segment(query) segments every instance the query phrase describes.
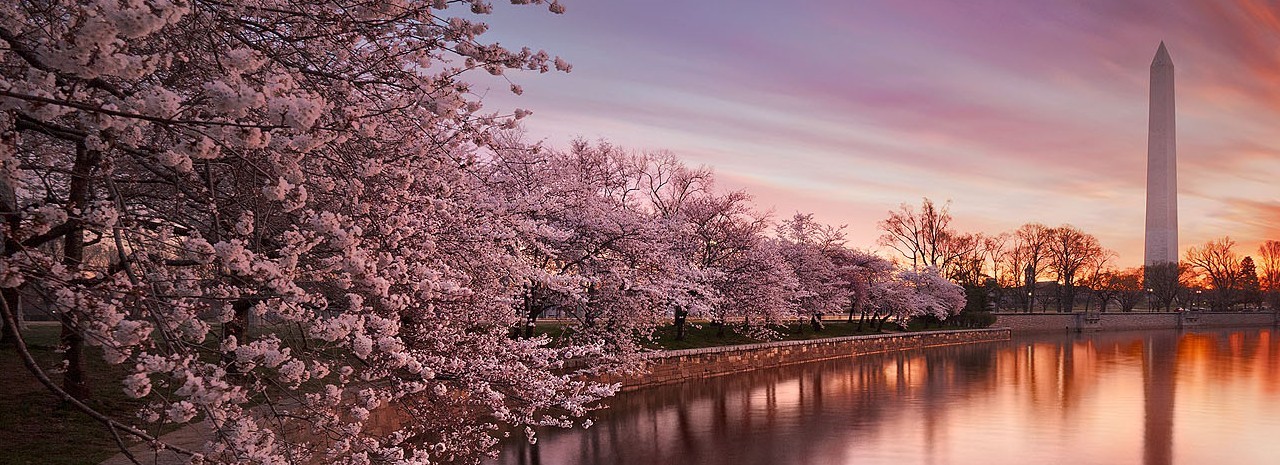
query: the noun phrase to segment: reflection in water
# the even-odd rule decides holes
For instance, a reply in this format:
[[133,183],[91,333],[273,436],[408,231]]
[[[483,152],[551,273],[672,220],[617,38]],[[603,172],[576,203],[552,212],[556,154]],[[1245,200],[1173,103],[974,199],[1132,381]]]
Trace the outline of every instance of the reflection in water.
[[587,430],[543,431],[535,446],[517,440],[506,445],[499,462],[507,464],[706,464],[713,465],[922,463],[927,464],[984,464],[1064,463],[1083,464],[1144,463],[1148,465],[1218,463],[1275,464],[1280,423],[1280,342],[1270,329],[1185,333],[1175,331],[1039,336],[1007,342],[887,354],[771,369],[624,394],[596,414],[596,425]]
[[1165,465],[1173,463],[1172,448],[1174,423],[1175,395],[1174,397],[1177,354],[1176,350],[1177,340],[1173,334],[1162,333],[1149,336],[1145,339],[1145,346],[1151,349],[1144,351],[1143,376],[1144,384],[1144,463],[1148,465]]

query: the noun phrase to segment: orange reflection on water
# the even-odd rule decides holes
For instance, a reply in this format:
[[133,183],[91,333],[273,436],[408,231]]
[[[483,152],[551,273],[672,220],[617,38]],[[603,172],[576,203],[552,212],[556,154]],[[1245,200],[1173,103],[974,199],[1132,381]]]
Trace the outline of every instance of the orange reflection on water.
[[1280,410],[1280,342],[1268,329],[1188,333],[1174,331],[1040,336],[1001,343],[931,349],[778,368],[625,394],[597,416],[596,425],[587,430],[544,431],[538,444],[510,443],[499,461],[514,464],[878,464],[1025,464],[1029,463],[1276,464]]

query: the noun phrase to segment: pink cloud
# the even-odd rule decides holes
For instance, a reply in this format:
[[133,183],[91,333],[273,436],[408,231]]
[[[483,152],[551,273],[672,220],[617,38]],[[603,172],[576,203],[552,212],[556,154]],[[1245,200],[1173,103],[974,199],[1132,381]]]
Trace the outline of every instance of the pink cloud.
[[531,134],[559,142],[577,135],[607,138],[642,149],[670,149],[693,163],[706,163],[780,212],[817,211],[824,221],[849,224],[854,243],[874,244],[876,221],[900,202],[950,198],[967,227],[993,231],[1032,221],[1073,224],[1099,235],[1105,244],[1120,251],[1122,265],[1140,261],[1146,133],[1147,67],[1158,41],[1166,40],[1177,64],[1183,238],[1277,234],[1276,228],[1254,226],[1244,215],[1212,216],[1243,200],[1268,203],[1280,196],[1262,182],[1280,175],[1280,141],[1271,136],[1280,113],[1280,20],[1273,5],[1257,0],[1029,2],[1002,0],[967,2],[817,2],[800,7],[782,2],[574,2],[561,22],[542,19],[509,23],[513,30],[570,59],[576,66],[569,76],[519,77],[527,93],[516,100],[497,91],[489,98],[491,106],[532,108]]

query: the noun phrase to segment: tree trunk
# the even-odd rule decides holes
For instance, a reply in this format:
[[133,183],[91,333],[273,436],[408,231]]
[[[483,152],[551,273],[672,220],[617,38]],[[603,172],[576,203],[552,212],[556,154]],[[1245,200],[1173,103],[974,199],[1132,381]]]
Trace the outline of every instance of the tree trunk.
[[1074,311],[1073,292],[1072,284],[1065,284],[1061,287],[1058,307],[1061,313],[1070,313]]
[[[65,371],[63,380],[64,390],[77,399],[84,400],[90,397],[88,382],[83,363],[84,339],[78,327],[76,312],[80,309],[61,309],[60,318],[62,325],[60,339],[64,352]],[[67,207],[69,217],[73,218],[88,205],[92,192],[90,183],[93,169],[97,162],[98,154],[87,149],[81,142],[77,147],[76,156],[70,177]],[[77,224],[64,236],[63,265],[74,272],[82,270],[85,248],[83,227]]]
[[523,333],[525,338],[531,338],[533,337],[537,319],[540,312],[537,307],[533,302],[531,294],[527,294],[524,302],[526,319],[524,326]]
[[[17,324],[12,333],[17,334],[25,330],[23,326],[20,294],[16,288],[5,288],[0,290],[0,299],[3,299],[3,304],[14,311]],[[0,322],[0,344],[12,343],[16,343],[16,338],[7,328],[8,324],[4,322]]]
[[[14,187],[8,181],[8,176],[0,175],[0,216],[10,232],[0,243],[0,256],[7,257],[19,251],[19,244],[14,240],[21,224]],[[16,317],[17,325],[12,333],[16,334],[24,329],[21,322],[23,317],[18,290],[14,288],[0,289],[0,297]],[[0,144],[10,145],[14,144],[13,133],[0,134]],[[11,331],[0,331],[0,342],[16,342],[10,332]],[[0,328],[8,324],[0,322]]]
[[64,352],[64,361],[65,371],[63,377],[63,389],[70,395],[79,400],[87,400],[90,396],[90,392],[83,362],[84,340],[76,326],[75,318],[68,312],[62,312],[60,319],[62,324],[60,336],[60,342]]
[[[223,341],[227,340],[232,337],[236,338],[237,344],[243,344],[247,342],[246,335],[248,324],[249,312],[254,303],[254,299],[244,298],[240,298],[232,302],[233,316],[231,320],[223,324]],[[239,371],[234,362],[236,357],[234,352],[223,353],[223,359],[228,373],[238,373]]]
[[678,306],[674,312],[674,324],[676,332],[675,340],[680,341],[684,341],[684,330],[688,312],[683,306]]

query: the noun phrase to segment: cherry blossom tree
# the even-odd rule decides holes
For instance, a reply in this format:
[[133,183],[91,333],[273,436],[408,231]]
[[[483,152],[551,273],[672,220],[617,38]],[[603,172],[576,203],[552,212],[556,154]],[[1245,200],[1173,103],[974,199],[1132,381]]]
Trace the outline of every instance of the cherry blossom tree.
[[751,197],[743,191],[709,193],[692,198],[680,209],[679,225],[672,230],[681,231],[676,247],[699,279],[698,294],[708,316],[722,334],[731,322],[739,322],[741,331],[758,336],[769,336],[766,326],[779,323],[795,314],[793,299],[799,285],[794,272],[776,243],[767,239],[764,234],[771,224],[767,215],[756,211],[750,203]]
[[535,321],[550,308],[576,321],[567,337],[573,342],[602,341],[620,363],[641,350],[637,342],[649,334],[664,318],[666,309],[676,303],[691,308],[695,303],[687,302],[697,278],[672,250],[674,242],[668,220],[656,216],[645,199],[646,158],[606,143],[574,142],[568,150],[558,151],[526,146],[517,136],[504,135],[487,158],[483,183],[493,188],[511,208],[510,213],[523,221],[518,254],[531,270],[518,304],[524,319],[524,337],[533,337]]
[[646,193],[650,209],[655,217],[665,220],[679,220],[686,211],[686,206],[700,198],[714,194],[714,173],[706,166],[692,167],[685,164],[673,154],[669,152],[660,152],[640,156],[640,161],[644,166],[641,176],[641,186]]
[[936,269],[926,268],[922,270],[904,270],[900,275],[900,279],[909,285],[912,291],[905,317],[918,316],[930,316],[939,320],[945,320],[951,316],[958,314],[965,306],[965,295],[963,287],[944,278]]
[[[733,193],[719,198],[714,191],[714,175],[708,167],[690,167],[668,151],[639,156],[643,167],[640,184],[647,197],[647,208],[652,218],[666,233],[671,252],[681,268],[678,275],[683,277],[671,291],[668,299],[676,340],[683,340],[689,317],[709,318],[720,294],[713,287],[721,273],[713,268],[718,249],[722,244],[730,249],[748,244],[735,237],[723,237],[727,232],[730,236],[735,231],[719,230],[711,223],[725,220],[719,216],[723,214],[731,218],[737,213],[750,214],[748,197],[743,192]],[[766,218],[760,217],[761,225]],[[716,201],[722,198],[729,201]]]
[[848,282],[843,280],[840,271],[831,256],[844,247],[844,237],[841,228],[821,224],[815,221],[813,215],[797,213],[778,225],[776,233],[779,239],[779,248],[795,274],[799,285],[799,291],[793,297],[797,309],[808,318],[814,330],[822,330],[822,314],[840,312],[849,301]]
[[900,323],[906,321],[918,310],[912,289],[907,281],[903,279],[900,271],[894,270],[894,273],[873,275],[868,288],[869,313],[876,330],[882,330],[885,323],[891,319],[895,319]]
[[759,339],[766,339],[775,336],[769,325],[778,325],[797,314],[794,295],[798,294],[801,284],[775,241],[761,240],[743,252],[725,260],[716,267],[713,284],[717,298],[711,309],[714,321],[720,325],[719,333],[723,335],[724,329],[736,320],[740,325],[738,331]]
[[897,271],[896,266],[889,260],[872,253],[842,247],[832,250],[831,259],[836,268],[842,282],[846,284],[844,289],[848,293],[847,312],[848,322],[852,322],[855,315],[860,315],[860,326],[862,321],[868,318],[869,303],[873,283],[882,280],[886,276],[890,276]]
[[[480,40],[487,26],[475,18],[492,10],[485,1],[385,2],[49,1],[0,3],[0,197],[3,204],[3,317],[29,368],[52,392],[104,424],[110,434],[137,438],[205,463],[272,463],[471,462],[492,449],[500,427],[568,426],[613,387],[582,381],[563,361],[609,359],[599,342],[550,347],[544,338],[510,340],[506,330],[520,322],[511,305],[532,272],[514,251],[524,243],[525,220],[478,182],[476,149],[527,112],[484,113],[464,76],[474,70],[502,77],[507,70],[569,71],[570,65],[539,50],[511,49]],[[69,364],[65,385],[58,385],[28,354],[15,327],[16,288],[41,297],[40,305],[63,321]],[[77,399],[85,393],[74,376],[83,345],[98,346],[108,362],[131,368],[119,386],[146,405],[137,419],[109,418]],[[158,428],[208,420],[214,432],[201,448],[188,449],[155,441]],[[613,294],[645,286],[623,275],[591,282]],[[564,12],[560,3],[529,0],[553,11]]]
[[[509,431],[535,442],[534,426],[571,427],[617,386],[590,381],[592,374],[639,368],[640,342],[676,307],[758,335],[801,310],[813,318],[862,299],[886,318],[954,314],[955,291],[931,268],[899,274],[881,262],[849,256],[839,231],[798,214],[766,238],[770,223],[743,192],[717,193],[708,169],[686,167],[669,154],[638,155],[606,143],[576,142],[563,151],[523,142],[515,128],[528,111],[495,112],[484,110],[469,76],[484,73],[501,80],[514,71],[570,71],[570,64],[545,52],[484,42],[491,5],[483,0],[400,2],[153,0],[16,1],[0,4],[0,209],[4,245],[0,252],[0,314],[27,367],[53,394],[97,420],[124,447],[129,437],[200,463],[477,463]],[[31,357],[17,326],[20,294],[62,322],[66,372],[59,384]],[[84,403],[89,382],[113,383],[143,405],[134,418],[112,418]],[[186,448],[157,440],[159,430],[207,421],[211,432],[199,448]],[[533,323],[552,307],[576,321],[569,336],[556,341],[534,334]],[[88,380],[80,365],[85,356],[97,352],[128,372],[122,379]],[[948,214],[926,202],[931,241],[949,239]],[[957,250],[930,243],[921,263],[944,265]],[[565,10],[556,0],[519,0],[557,13]]]

